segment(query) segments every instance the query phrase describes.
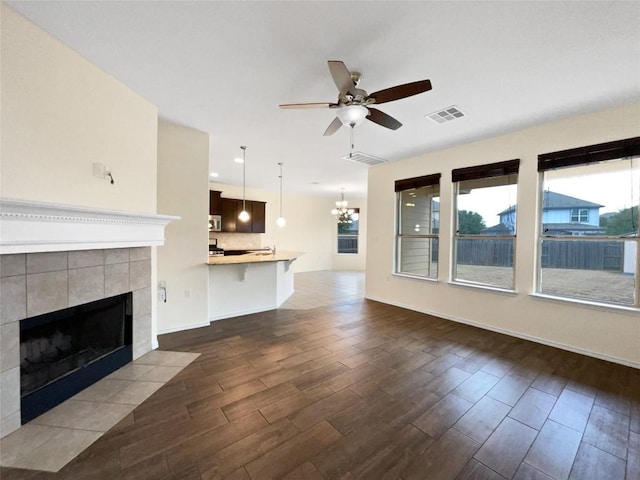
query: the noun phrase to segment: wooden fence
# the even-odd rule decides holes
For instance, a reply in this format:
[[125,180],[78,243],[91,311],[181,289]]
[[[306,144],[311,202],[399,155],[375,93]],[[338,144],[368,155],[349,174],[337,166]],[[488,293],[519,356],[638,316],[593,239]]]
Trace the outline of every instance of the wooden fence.
[[343,253],[358,254],[358,235],[348,234],[338,234],[338,253]]
[[[618,271],[623,271],[624,253],[624,241],[558,241],[546,240],[542,242],[541,261],[542,268],[552,268]],[[509,267],[513,266],[513,253],[514,241],[510,239],[471,239],[466,238],[457,240],[456,251],[457,264]]]

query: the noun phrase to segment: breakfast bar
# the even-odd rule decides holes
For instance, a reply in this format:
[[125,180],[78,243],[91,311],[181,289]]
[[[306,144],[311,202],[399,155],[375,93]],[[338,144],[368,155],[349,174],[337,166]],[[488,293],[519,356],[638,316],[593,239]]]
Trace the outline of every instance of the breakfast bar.
[[269,250],[257,250],[235,255],[209,256],[208,262],[209,268],[209,320],[212,321],[275,309],[284,303],[294,292],[293,272],[290,267],[297,257],[303,253],[286,251],[275,253]]

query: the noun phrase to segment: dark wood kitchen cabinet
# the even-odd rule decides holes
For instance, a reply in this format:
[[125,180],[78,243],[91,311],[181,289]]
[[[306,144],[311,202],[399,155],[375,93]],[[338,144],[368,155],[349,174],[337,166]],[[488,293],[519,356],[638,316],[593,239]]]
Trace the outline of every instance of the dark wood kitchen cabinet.
[[265,233],[266,221],[265,223],[266,202],[245,200],[246,209],[251,218],[246,222],[239,221],[238,216],[243,208],[243,200],[239,199],[221,198],[222,231],[232,233]]
[[221,215],[222,213],[221,191],[216,191],[210,190],[210,204],[209,215]]
[[256,201],[252,201],[252,233],[265,233],[266,225],[266,202]]
[[237,199],[221,198],[221,212],[222,228],[222,232],[236,232],[237,210]]

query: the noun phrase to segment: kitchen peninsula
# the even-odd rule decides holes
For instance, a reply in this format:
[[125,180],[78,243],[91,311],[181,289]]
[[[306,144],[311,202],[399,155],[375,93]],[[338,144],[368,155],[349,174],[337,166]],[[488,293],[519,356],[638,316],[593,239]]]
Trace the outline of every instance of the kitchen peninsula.
[[290,267],[292,262],[303,253],[286,251],[273,253],[265,250],[257,250],[238,255],[210,256],[207,263],[209,267],[209,320],[211,321],[270,310],[277,308],[294,292],[293,272]]

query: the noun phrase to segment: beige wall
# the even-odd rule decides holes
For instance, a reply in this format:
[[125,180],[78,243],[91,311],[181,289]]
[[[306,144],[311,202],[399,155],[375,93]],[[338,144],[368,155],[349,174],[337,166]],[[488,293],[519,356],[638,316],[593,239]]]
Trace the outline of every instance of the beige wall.
[[[640,317],[637,312],[544,299],[529,295],[535,291],[537,202],[538,190],[537,155],[543,153],[637,136],[640,116],[640,104],[634,104],[568,119],[521,131],[369,169],[368,209],[376,214],[369,215],[366,290],[367,297],[452,319],[477,325],[612,360],[640,367]],[[516,249],[516,294],[509,294],[449,284],[453,211],[453,195],[451,181],[451,169],[495,162],[514,158],[521,158],[518,188],[518,235]],[[442,172],[441,191],[439,282],[431,282],[393,276],[395,198],[394,180]]]
[[[21,16],[5,4],[0,2],[0,95],[2,99],[0,119],[0,197],[144,213],[156,213],[157,115],[156,107]],[[112,169],[115,185],[93,176],[93,162],[104,164]],[[151,248],[151,287],[154,297],[156,275],[155,248]],[[152,302],[152,343],[156,347],[155,328],[157,316],[156,304]]]
[[158,333],[171,332],[208,324],[208,268],[205,264],[208,256],[208,245],[207,228],[209,199],[208,176],[209,134],[161,120],[158,125],[158,210],[166,214],[177,215],[182,218],[168,225],[165,231],[165,245],[157,248],[157,260],[158,280],[166,282],[167,302],[158,302]]
[[[0,152],[0,190],[2,197],[156,214],[156,156],[157,108],[1,2],[1,96],[2,100]],[[92,165],[95,161],[111,168],[116,183],[112,186],[107,180],[94,177]]]
[[[306,252],[293,263],[294,272],[325,270],[331,270],[333,254],[335,250],[336,234],[335,218],[329,213],[334,204],[332,200],[320,197],[283,194],[283,214],[287,225],[283,228],[278,227],[275,222],[279,215],[279,193],[265,190],[247,188],[245,197],[249,200],[266,201],[266,233],[258,235],[261,247],[274,246],[279,250],[297,251]],[[210,235],[222,239],[226,249],[243,248],[249,242],[256,243],[255,238],[246,238],[248,234],[215,234]],[[235,198],[242,198],[242,187],[222,184],[212,183],[210,189],[223,191],[222,197]]]

